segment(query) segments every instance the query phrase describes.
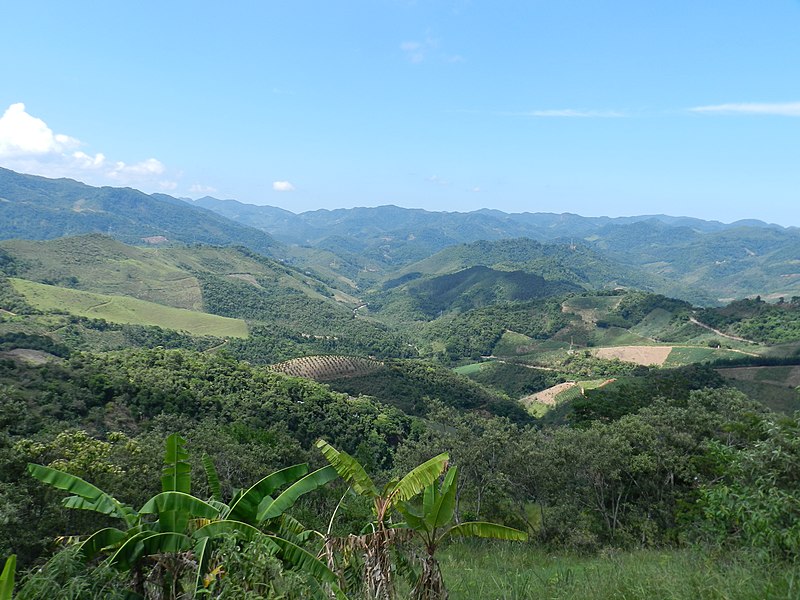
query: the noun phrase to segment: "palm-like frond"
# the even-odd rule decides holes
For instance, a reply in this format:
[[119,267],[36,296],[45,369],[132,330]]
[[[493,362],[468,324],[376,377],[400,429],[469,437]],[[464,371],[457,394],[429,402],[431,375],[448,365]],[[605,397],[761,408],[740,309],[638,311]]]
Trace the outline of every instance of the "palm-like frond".
[[504,540],[525,541],[528,539],[528,534],[522,531],[509,527],[487,522],[464,522],[449,529],[442,537],[472,537],[491,538]]
[[197,517],[208,519],[217,519],[220,515],[218,508],[191,495],[175,491],[169,491],[158,494],[150,499],[140,510],[139,514],[157,514],[159,519],[159,527],[161,531],[181,532],[185,530],[190,518]]
[[308,472],[308,464],[298,464],[275,472],[265,477],[245,491],[240,493],[238,497],[233,501],[229,515],[230,519],[251,523],[256,522],[260,503],[273,492],[287,483],[295,481]]
[[400,502],[407,502],[417,495],[430,485],[433,484],[446,467],[449,457],[447,453],[442,453],[417,466],[404,476],[397,484],[391,492],[389,497],[391,505]]
[[346,452],[337,450],[323,439],[319,439],[316,443],[316,446],[322,453],[329,462],[336,470],[340,477],[348,483],[358,495],[370,497],[374,497],[379,494],[378,490],[374,483],[360,463]]
[[80,550],[86,560],[90,560],[105,549],[119,544],[125,540],[128,534],[125,532],[115,528],[103,528],[94,533],[80,545]]
[[269,497],[263,499],[258,508],[257,523],[277,517],[287,510],[303,495],[316,489],[339,477],[336,469],[332,466],[328,466],[307,475],[293,484],[273,500]]
[[222,501],[221,484],[213,461],[209,455],[204,454],[202,458],[202,462],[211,494],[211,499],[220,502]]
[[432,529],[443,527],[452,521],[454,515],[457,486],[456,483],[458,470],[457,467],[452,467],[448,472],[443,481],[440,490],[436,490],[436,483],[430,484],[434,491],[435,500],[429,512],[426,508],[425,517],[427,525]]
[[176,433],[172,433],[167,439],[165,443],[165,450],[163,474],[161,478],[162,486],[162,491],[176,491],[188,494],[191,492],[191,467],[188,461],[189,457],[188,453],[185,449],[185,439]]
[[41,465],[29,463],[27,468],[29,473],[35,478],[56,488],[74,494],[63,501],[66,507],[93,511],[123,519],[130,525],[134,521],[133,511],[102,490],[78,477],[62,471]]
[[12,554],[8,558],[5,563],[2,573],[0,576],[0,600],[11,600],[13,592],[15,576],[16,562],[16,555]]

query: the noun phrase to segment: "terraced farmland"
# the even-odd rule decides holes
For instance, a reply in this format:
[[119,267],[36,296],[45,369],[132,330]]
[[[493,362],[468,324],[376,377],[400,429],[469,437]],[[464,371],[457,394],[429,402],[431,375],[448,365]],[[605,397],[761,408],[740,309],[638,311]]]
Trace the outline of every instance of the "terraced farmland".
[[302,377],[319,381],[328,381],[342,378],[362,376],[374,372],[382,367],[383,363],[370,359],[361,357],[334,355],[317,355],[292,359],[270,366],[271,370],[298,377]]

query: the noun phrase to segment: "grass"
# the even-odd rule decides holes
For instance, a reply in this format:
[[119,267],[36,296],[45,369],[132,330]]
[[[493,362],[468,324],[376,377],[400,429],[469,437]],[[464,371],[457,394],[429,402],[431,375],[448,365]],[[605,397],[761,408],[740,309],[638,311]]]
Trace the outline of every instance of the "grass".
[[637,334],[623,328],[615,327],[610,327],[603,329],[598,329],[595,334],[594,338],[596,346],[600,346],[655,345],[652,339]]
[[194,335],[206,335],[220,337],[238,337],[243,338],[248,336],[247,324],[242,320],[224,317],[183,309],[170,307],[129,297],[99,294],[37,283],[20,279],[10,279],[13,286],[20,293],[37,309],[45,311],[63,311],[80,316],[107,320],[114,323],[152,325],[172,330],[185,331]]
[[464,375],[469,375],[480,371],[486,367],[490,363],[486,362],[476,362],[454,368],[453,371],[459,374]]
[[656,337],[664,331],[670,324],[674,315],[670,312],[661,308],[656,308],[649,313],[641,322],[631,328],[631,332],[638,334],[645,337]]
[[773,565],[743,556],[714,556],[696,549],[681,550],[614,552],[599,556],[550,555],[539,549],[524,544],[459,542],[451,545],[440,556],[444,578],[450,592],[450,600],[519,600],[533,598],[553,600],[758,600],[797,599],[800,595],[800,565]]
[[800,393],[794,389],[788,387],[757,381],[733,380],[728,380],[728,385],[734,387],[749,396],[749,397],[762,403],[772,410],[778,412],[791,415],[796,411],[800,410]]
[[738,358],[742,354],[724,349],[704,347],[675,346],[669,355],[663,366],[666,367],[678,367],[693,363],[705,362],[718,359]]
[[595,310],[607,312],[614,309],[622,300],[622,296],[579,296],[567,299],[563,305],[569,309],[580,310]]
[[523,350],[528,350],[536,345],[536,341],[532,338],[523,334],[511,331],[506,331],[502,336],[493,349],[493,354],[500,356],[513,356],[519,353],[518,349],[523,347]]

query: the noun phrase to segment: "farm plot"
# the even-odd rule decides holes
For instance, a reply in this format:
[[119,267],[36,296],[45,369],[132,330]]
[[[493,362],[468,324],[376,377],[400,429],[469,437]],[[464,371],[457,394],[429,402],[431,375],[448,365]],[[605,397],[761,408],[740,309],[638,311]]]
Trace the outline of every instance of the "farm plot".
[[360,357],[333,355],[317,355],[293,359],[270,366],[270,370],[317,381],[328,381],[336,379],[366,375],[381,368],[384,364],[375,360]]
[[618,346],[612,347],[599,348],[594,351],[595,356],[602,359],[618,359],[625,362],[630,362],[647,366],[652,365],[663,366],[673,350],[673,346]]
[[42,284],[20,279],[9,279],[16,290],[22,294],[35,308],[45,311],[56,311],[123,324],[151,325],[173,330],[184,331],[196,335],[207,335],[219,337],[248,337],[247,324],[242,320],[166,306],[129,297],[100,294]]

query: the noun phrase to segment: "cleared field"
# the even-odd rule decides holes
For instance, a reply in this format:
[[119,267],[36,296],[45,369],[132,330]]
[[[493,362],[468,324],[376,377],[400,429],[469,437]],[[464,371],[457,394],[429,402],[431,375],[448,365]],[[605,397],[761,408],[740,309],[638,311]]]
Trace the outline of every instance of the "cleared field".
[[574,388],[578,390],[578,394],[580,394],[580,389],[577,382],[564,382],[531,395],[521,398],[520,402],[527,407],[533,404],[539,404],[549,406],[554,406],[557,402],[557,397],[564,392]]
[[495,346],[492,352],[498,356],[512,356],[518,354],[522,354],[530,351],[536,344],[535,340],[523,334],[507,330]]
[[653,343],[650,338],[631,332],[633,331],[618,327],[610,327],[602,329],[598,329],[595,335],[595,343],[604,346],[629,346],[648,345]]
[[652,365],[663,366],[673,350],[672,346],[618,346],[614,347],[597,348],[593,353],[596,357],[604,359],[617,359],[642,365]]
[[196,335],[206,335],[220,337],[248,337],[247,324],[242,320],[161,305],[124,296],[115,296],[81,291],[36,283],[25,280],[11,278],[11,283],[35,308],[46,311],[51,310],[64,311],[75,315],[106,320],[111,322],[127,324],[156,325],[163,328],[187,332]]
[[506,331],[493,349],[494,356],[507,356],[507,357],[563,350],[569,348],[569,343],[557,340],[537,340],[519,333],[511,331]]
[[453,371],[459,374],[463,375],[467,375],[478,372],[484,368],[490,363],[484,362],[479,362],[477,363],[473,363],[454,368]]
[[673,314],[665,309],[657,308],[652,311],[638,324],[631,328],[630,332],[646,337],[653,337],[657,336],[669,326],[673,318]]
[[670,367],[677,367],[689,364],[709,361],[719,359],[733,358],[741,356],[741,353],[730,350],[698,346],[675,346],[663,366]]

